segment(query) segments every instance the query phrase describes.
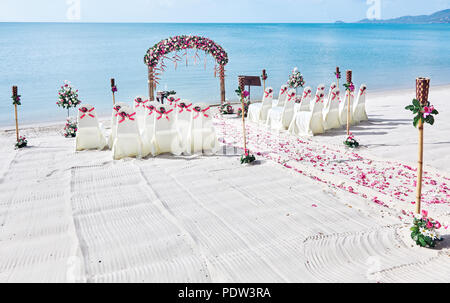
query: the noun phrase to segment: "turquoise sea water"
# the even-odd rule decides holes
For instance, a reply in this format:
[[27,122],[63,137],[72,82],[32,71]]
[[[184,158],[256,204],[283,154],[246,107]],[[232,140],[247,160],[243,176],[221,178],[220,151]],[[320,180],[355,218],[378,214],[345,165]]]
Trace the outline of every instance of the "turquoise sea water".
[[[285,83],[292,68],[297,66],[303,74],[308,85],[315,86],[321,83],[328,85],[334,80],[335,67],[339,65],[342,71],[353,69],[355,84],[367,83],[369,89],[387,89],[413,87],[416,76],[431,76],[433,85],[450,83],[450,25],[384,25],[362,24],[94,24],[40,23],[0,23],[0,126],[13,125],[11,86],[18,85],[23,104],[20,110],[21,121],[28,123],[46,121],[63,121],[67,113],[56,105],[57,90],[64,80],[69,80],[79,91],[83,102],[95,105],[100,114],[109,113],[112,100],[110,89],[110,77],[116,78],[118,88],[117,101],[132,101],[135,95],[147,95],[147,71],[143,58],[148,48],[166,37],[184,34],[201,35],[211,38],[227,50],[230,61],[226,68],[227,99],[234,101],[238,75],[260,75],[262,68],[266,69],[269,76],[268,84],[278,90],[281,84]],[[201,61],[194,65],[192,50],[187,68],[184,62],[179,64],[177,69],[169,62],[157,89],[174,89],[183,98],[201,102],[218,103],[220,99],[218,78],[214,78],[214,59],[208,56],[205,70],[203,53],[199,53]],[[261,90],[256,88],[251,90],[253,98],[260,98]]]

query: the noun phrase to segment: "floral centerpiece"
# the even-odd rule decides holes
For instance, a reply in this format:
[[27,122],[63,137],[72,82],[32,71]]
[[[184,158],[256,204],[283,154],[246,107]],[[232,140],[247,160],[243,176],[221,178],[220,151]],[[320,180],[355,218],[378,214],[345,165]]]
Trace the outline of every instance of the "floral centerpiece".
[[351,148],[358,148],[360,144],[359,143],[355,138],[354,135],[350,133],[350,134],[344,142],[344,146],[345,145]]
[[295,88],[296,90],[300,87],[303,87],[305,83],[303,76],[298,70],[297,66],[292,72],[292,73],[289,77],[289,79],[287,83],[288,84],[290,88]]
[[72,118],[67,118],[67,120],[64,129],[64,136],[67,138],[76,137],[77,127],[77,122]]
[[20,136],[16,144],[15,143],[15,147],[19,149],[23,148],[27,146],[28,142],[25,136]]
[[21,95],[13,94],[13,96],[11,97],[13,101],[14,102],[11,104],[16,105],[20,106],[21,104],[21,97],[20,99]]
[[62,85],[58,93],[58,101],[55,103],[60,107],[68,109],[77,107],[81,102],[78,95],[78,90],[75,90],[70,84],[70,82],[66,81],[65,81],[63,87]]
[[341,73],[339,67],[336,67],[336,72],[334,73],[336,77],[336,78],[338,82],[340,78],[341,80]]
[[411,237],[416,243],[418,245],[422,247],[429,247],[434,248],[437,242],[442,240],[438,232],[442,225],[437,221],[433,220],[432,218],[428,217],[428,212],[423,210],[421,214],[417,214],[414,219],[413,225],[411,228]]
[[229,115],[234,113],[234,109],[230,103],[229,102],[222,104],[220,107],[220,113],[224,115]]

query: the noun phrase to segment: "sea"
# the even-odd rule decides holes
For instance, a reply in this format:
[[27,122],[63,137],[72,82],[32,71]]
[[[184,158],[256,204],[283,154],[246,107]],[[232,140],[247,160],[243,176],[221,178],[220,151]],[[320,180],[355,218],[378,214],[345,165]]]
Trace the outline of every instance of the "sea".
[[[116,101],[131,103],[137,95],[148,95],[147,69],[143,59],[148,49],[163,39],[178,35],[195,35],[209,37],[228,52],[229,62],[226,67],[226,98],[230,101],[236,101],[237,76],[242,75],[259,76],[264,68],[268,75],[267,86],[272,86],[277,93],[281,85],[286,83],[293,68],[297,67],[303,75],[307,85],[314,87],[322,83],[328,86],[336,79],[334,73],[337,65],[344,72],[351,68],[356,86],[365,83],[369,90],[389,90],[415,87],[415,77],[422,76],[431,77],[431,85],[450,84],[450,24],[424,25],[370,24],[216,24],[94,23],[0,23],[0,127],[14,125],[14,114],[11,97],[11,87],[17,84],[23,105],[19,107],[20,124],[58,121],[65,122],[67,111],[56,106],[59,87],[67,80],[76,88],[83,103],[94,105],[100,115],[110,115],[112,103],[110,79],[115,77],[118,89]],[[180,97],[191,101],[215,104],[220,102],[219,78],[214,76],[215,62],[211,56],[192,50],[187,53],[180,52],[181,61],[175,63],[169,60],[165,61],[166,67],[160,78],[157,91],[175,90]],[[251,87],[251,100],[261,99],[262,87]]]

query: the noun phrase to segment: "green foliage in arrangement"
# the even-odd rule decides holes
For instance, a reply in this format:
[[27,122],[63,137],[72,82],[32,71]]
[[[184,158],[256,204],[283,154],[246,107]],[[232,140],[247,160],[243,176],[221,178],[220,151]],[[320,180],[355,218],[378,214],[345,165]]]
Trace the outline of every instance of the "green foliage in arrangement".
[[417,99],[413,99],[412,104],[405,107],[405,109],[411,111],[415,116],[413,120],[413,124],[416,128],[420,120],[423,123],[427,123],[431,125],[435,124],[435,117],[432,115],[437,115],[440,113],[433,107],[435,106],[430,105],[430,101],[423,105]]

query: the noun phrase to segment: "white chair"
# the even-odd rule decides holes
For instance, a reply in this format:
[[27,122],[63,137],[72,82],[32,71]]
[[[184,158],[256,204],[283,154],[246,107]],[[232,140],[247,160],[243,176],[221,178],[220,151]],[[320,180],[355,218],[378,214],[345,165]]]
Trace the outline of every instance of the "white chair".
[[164,153],[171,153],[175,155],[181,155],[183,149],[181,137],[179,132],[176,126],[176,116],[174,108],[168,108],[171,106],[168,104],[166,105],[158,105],[155,110],[156,114],[154,124],[154,134],[150,146],[150,150],[153,156],[155,156]]
[[142,96],[138,96],[134,99],[133,106],[134,110],[136,113],[138,124],[141,131],[143,130],[147,111],[146,106],[146,105],[149,101],[149,100]]
[[304,89],[301,101],[299,104],[296,104],[295,112],[300,111],[310,111],[310,103],[313,98],[312,94],[312,90],[309,86]]
[[367,87],[364,83],[360,88],[356,101],[353,107],[353,119],[355,123],[358,123],[362,121],[366,121],[369,119],[368,118],[365,105],[365,100]]
[[128,107],[130,106],[126,103],[122,102],[117,102],[113,107],[112,113],[111,124],[111,133],[108,140],[108,145],[111,150],[116,136],[118,115],[119,110],[123,107]]
[[331,99],[330,98],[335,88],[336,90],[337,86],[335,82],[333,82],[330,87],[329,92],[324,104],[324,110],[328,108],[330,104],[329,103]]
[[213,154],[217,152],[219,146],[215,129],[213,125],[211,111],[210,107],[203,103],[199,103],[194,105],[191,112],[191,116],[189,129],[187,137],[186,152],[188,154],[209,153]]
[[267,118],[267,114],[268,112],[272,107],[273,94],[273,90],[271,87],[267,87],[269,88],[266,88],[263,95],[263,99],[261,103],[256,103],[250,104],[248,111],[248,119],[253,122],[257,123],[261,121],[266,122]]
[[324,93],[325,95],[325,86],[324,84],[320,84],[317,89],[316,94],[316,95],[320,95],[320,93]]
[[[178,103],[181,99],[176,95],[169,95],[167,98],[167,104],[172,108],[176,108]],[[166,109],[168,109],[167,107]]]
[[103,149],[107,145],[105,137],[100,127],[96,113],[95,109],[93,106],[86,104],[79,108],[78,115],[77,131],[76,140],[76,150],[78,151],[92,149]]
[[187,146],[187,137],[189,132],[190,122],[191,121],[192,103],[189,102],[185,100],[182,100],[178,102],[177,107],[175,110],[176,114],[176,124],[181,136],[183,146]]
[[274,99],[272,102],[272,106],[274,107],[277,106],[281,107],[284,106],[286,100],[288,95],[288,85],[282,85],[280,90],[278,99]]
[[146,116],[144,122],[144,127],[140,130],[141,134],[141,138],[143,146],[143,156],[148,156],[151,152],[151,143],[153,138],[154,132],[155,115],[156,116],[157,116],[156,109],[159,105],[162,105],[160,103],[156,101],[151,101],[153,102],[148,102],[146,106]]
[[341,126],[339,118],[340,93],[340,90],[336,87],[331,93],[329,97],[329,101],[327,102],[327,106],[324,108],[323,113],[323,120],[324,130],[334,129],[336,128],[340,128]]
[[[340,100],[339,112],[339,116],[340,122],[342,126],[347,125],[347,116],[348,100],[349,92],[347,89],[345,95],[344,99]],[[353,110],[352,112],[353,106],[354,94],[352,91],[350,94],[350,124],[353,124],[353,118],[352,120]]]
[[312,106],[311,111],[300,111],[296,113],[294,118],[290,126],[288,131],[294,135],[307,136],[312,136],[324,133],[323,122],[323,118],[322,114],[324,93],[318,91],[318,94],[311,104]]
[[136,118],[136,113],[134,110],[127,107],[122,107],[118,113],[117,130],[116,137],[114,141],[112,149],[113,155],[113,160],[119,160],[128,157],[142,157],[142,143],[140,135]]
[[271,129],[275,129],[280,131],[288,129],[289,126],[294,116],[294,110],[296,94],[295,88],[288,91],[288,97],[283,107],[274,107],[270,109],[268,113],[268,117],[266,123]]

